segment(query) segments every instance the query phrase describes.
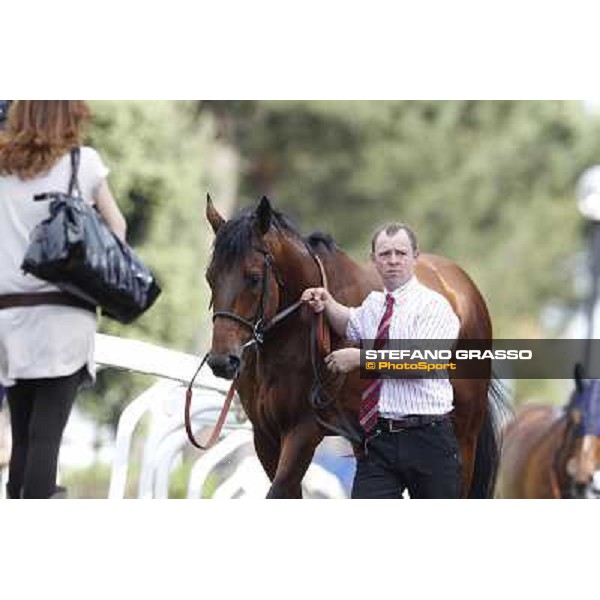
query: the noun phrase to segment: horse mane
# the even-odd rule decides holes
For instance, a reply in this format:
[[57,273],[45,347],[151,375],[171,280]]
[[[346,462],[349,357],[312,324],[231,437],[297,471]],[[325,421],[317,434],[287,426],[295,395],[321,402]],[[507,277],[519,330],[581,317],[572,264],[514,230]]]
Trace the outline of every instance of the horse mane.
[[335,241],[331,235],[319,231],[315,231],[303,239],[309,247],[316,252],[320,250],[325,250],[326,252],[333,253],[337,247]]
[[[253,239],[256,234],[255,226],[256,220],[254,210],[249,207],[240,211],[228,221],[223,223],[216,234],[213,246],[213,254],[211,267],[218,270],[230,268],[244,258],[251,249]],[[272,217],[271,226],[280,232],[292,238],[303,239],[290,219],[276,210],[272,210]]]
[[[244,258],[252,247],[252,241],[255,234],[255,212],[251,207],[240,210],[234,217],[222,224],[217,233],[214,242],[211,269],[221,270],[230,268]],[[311,250],[318,252],[334,253],[337,247],[333,237],[329,234],[317,231],[303,238],[289,217],[276,210],[272,209],[272,217],[271,226],[283,234],[302,241],[308,245]]]

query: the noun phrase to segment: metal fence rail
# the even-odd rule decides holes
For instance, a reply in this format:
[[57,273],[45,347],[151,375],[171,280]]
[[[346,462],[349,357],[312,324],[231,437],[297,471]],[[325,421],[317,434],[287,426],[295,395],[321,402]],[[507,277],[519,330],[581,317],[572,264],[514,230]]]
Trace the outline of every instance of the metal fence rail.
[[[114,367],[158,376],[159,380],[130,403],[123,412],[118,425],[108,498],[116,499],[125,497],[127,477],[130,470],[132,441],[135,431],[146,416],[150,417],[149,429],[145,440],[137,491],[138,498],[169,498],[170,476],[186,450],[194,461],[187,487],[187,499],[202,498],[206,483],[212,475],[214,483],[213,498],[251,498],[264,497],[269,487],[269,482],[254,452],[251,425],[246,421],[241,421],[233,411],[227,416],[220,439],[213,448],[205,452],[197,451],[190,446],[185,433],[183,417],[186,387],[197,367],[199,359],[194,356],[161,348],[150,344],[98,334],[97,361],[102,367]],[[213,376],[206,364],[196,378],[191,415],[193,428],[197,431],[213,427],[224,401],[229,383]],[[313,463],[307,472],[303,485],[304,493],[310,497],[346,498],[346,494],[338,478],[321,466]]]
[[[116,434],[108,494],[108,499],[123,499],[126,494],[128,478],[131,474],[133,439],[143,420],[147,428],[140,464],[139,479],[136,486],[138,498],[168,498],[171,476],[175,467],[181,463],[184,455],[193,462],[187,486],[187,499],[196,499],[210,494],[214,498],[264,498],[270,484],[254,451],[251,424],[234,411],[230,411],[225,422],[220,439],[213,448],[205,452],[192,448],[187,439],[184,426],[184,406],[186,389],[199,364],[199,357],[166,349],[153,344],[97,333],[95,359],[99,368],[114,368],[156,376],[156,382],[129,403],[123,411],[119,420]],[[196,378],[191,414],[193,430],[198,433],[214,427],[230,383],[214,377],[206,364]],[[304,494],[310,497],[342,498],[347,496],[336,476],[314,463],[309,469],[303,483]],[[0,494],[4,494],[6,471],[0,464]],[[210,479],[212,485],[209,492],[206,485]]]

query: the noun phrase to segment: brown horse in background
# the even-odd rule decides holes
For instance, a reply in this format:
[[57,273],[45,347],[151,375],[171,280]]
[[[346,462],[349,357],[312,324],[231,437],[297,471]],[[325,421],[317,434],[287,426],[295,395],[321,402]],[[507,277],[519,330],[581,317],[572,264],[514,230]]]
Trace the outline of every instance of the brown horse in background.
[[505,434],[496,497],[527,499],[592,498],[598,496],[593,487],[593,474],[600,466],[600,439],[595,435],[584,435],[579,430],[586,411],[577,401],[584,393],[584,382],[576,372],[576,387],[567,406],[559,408],[549,405],[527,405],[518,412],[514,421],[508,425]]
[[[349,306],[359,306],[371,290],[382,289],[382,283],[374,268],[359,265],[338,249],[328,236],[313,234],[304,240],[283,215],[274,210],[264,197],[254,211],[246,211],[227,222],[219,215],[209,198],[206,213],[216,237],[207,277],[212,292],[213,318],[213,339],[208,361],[215,375],[229,379],[236,377],[235,385],[244,408],[253,426],[256,453],[272,483],[268,497],[301,497],[301,483],[316,448],[324,436],[346,431],[357,453],[360,443],[348,423],[357,427],[361,393],[368,381],[360,379],[359,371],[332,378],[323,367],[323,358],[329,350],[344,347],[348,343],[331,332],[331,344],[320,343],[311,361],[311,321],[316,317],[305,307],[300,307],[298,301],[304,288],[324,285],[318,261],[323,265],[328,288],[337,300]],[[462,493],[464,497],[492,497],[496,477],[500,447],[497,418],[504,402],[488,371],[486,379],[453,380],[455,399],[454,423],[462,458]],[[418,260],[416,274],[421,282],[444,295],[451,303],[461,322],[460,339],[492,339],[491,323],[485,302],[469,277],[455,264],[441,257],[424,254]],[[326,374],[326,394],[336,401],[319,409],[310,400],[310,392],[315,380],[315,370]]]

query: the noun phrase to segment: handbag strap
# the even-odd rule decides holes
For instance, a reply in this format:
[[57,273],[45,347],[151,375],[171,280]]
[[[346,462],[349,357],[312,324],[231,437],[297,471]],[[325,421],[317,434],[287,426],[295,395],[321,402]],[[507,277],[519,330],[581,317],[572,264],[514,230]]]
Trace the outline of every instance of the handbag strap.
[[[66,197],[73,197],[73,192],[77,191],[77,197],[82,198],[81,189],[79,183],[78,175],[80,163],[80,147],[75,147],[70,150],[71,173]],[[34,195],[33,200],[37,202],[38,201],[54,200],[60,197],[64,198],[66,196],[58,192],[48,192]]]
[[71,149],[70,153],[71,165],[71,175],[68,190],[68,196],[73,196],[73,192],[77,190],[78,197],[82,197],[81,189],[79,184],[78,175],[80,163],[80,147],[76,147]]

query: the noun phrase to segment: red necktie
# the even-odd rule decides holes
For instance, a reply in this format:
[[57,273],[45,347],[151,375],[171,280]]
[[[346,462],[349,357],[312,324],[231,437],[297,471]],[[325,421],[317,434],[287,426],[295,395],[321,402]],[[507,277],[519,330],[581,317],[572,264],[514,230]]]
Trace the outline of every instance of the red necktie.
[[[378,415],[378,405],[383,379],[378,375],[362,393],[362,397],[359,414],[360,423],[366,433],[369,433],[374,427],[377,421]],[[394,304],[394,298],[391,294],[387,294],[385,300],[386,304],[385,311],[381,319],[375,339],[374,348],[376,350],[382,349],[389,338],[389,332]]]

